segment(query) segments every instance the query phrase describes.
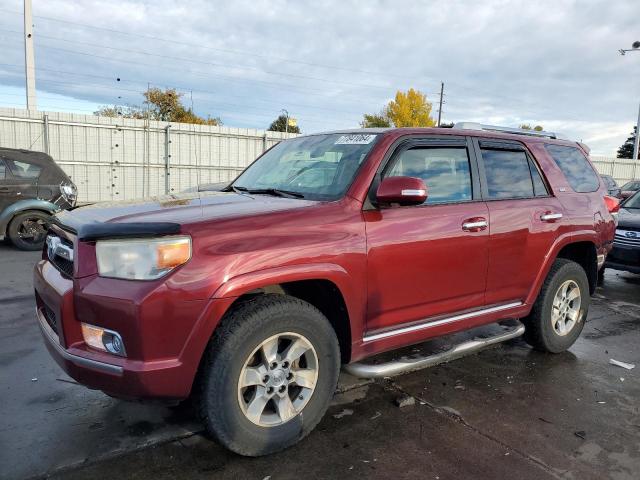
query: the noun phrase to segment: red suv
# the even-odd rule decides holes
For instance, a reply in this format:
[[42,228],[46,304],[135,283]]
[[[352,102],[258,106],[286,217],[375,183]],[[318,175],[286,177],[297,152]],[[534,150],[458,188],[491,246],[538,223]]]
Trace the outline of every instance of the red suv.
[[289,447],[310,432],[323,416],[335,389],[340,367],[389,350],[505,319],[520,319],[526,327],[525,338],[535,349],[561,353],[573,344],[581,332],[600,268],[612,243],[615,229],[604,184],[587,158],[586,147],[548,133],[513,130],[464,123],[453,128],[355,130],[303,136],[281,142],[262,155],[222,192],[206,192],[119,203],[97,204],[58,214],[34,274],[38,318],[48,349],[64,370],[78,382],[116,397],[180,400],[195,395],[208,431],[225,446],[243,455],[261,455]]

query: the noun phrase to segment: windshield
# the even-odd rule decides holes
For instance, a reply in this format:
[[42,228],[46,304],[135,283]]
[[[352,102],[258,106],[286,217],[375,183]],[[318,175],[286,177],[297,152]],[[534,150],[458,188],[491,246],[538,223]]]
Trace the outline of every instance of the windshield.
[[342,197],[352,182],[360,166],[374,144],[377,134],[327,134],[301,137],[281,142],[266,153],[242,173],[230,187],[237,190],[259,193],[288,193],[295,197],[316,200],[335,200]]
[[626,201],[624,202],[622,206],[623,208],[634,209],[640,209],[640,191],[632,196]]

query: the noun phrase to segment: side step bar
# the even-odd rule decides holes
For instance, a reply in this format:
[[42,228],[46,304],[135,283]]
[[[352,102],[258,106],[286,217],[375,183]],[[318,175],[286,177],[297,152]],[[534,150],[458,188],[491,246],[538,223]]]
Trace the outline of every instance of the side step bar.
[[489,346],[519,337],[524,334],[525,326],[518,321],[509,325],[501,325],[505,331],[486,338],[475,338],[459,344],[443,352],[426,356],[405,356],[393,361],[377,364],[370,364],[358,362],[345,365],[344,369],[350,374],[362,378],[377,378],[394,376],[433,366],[481,351]]

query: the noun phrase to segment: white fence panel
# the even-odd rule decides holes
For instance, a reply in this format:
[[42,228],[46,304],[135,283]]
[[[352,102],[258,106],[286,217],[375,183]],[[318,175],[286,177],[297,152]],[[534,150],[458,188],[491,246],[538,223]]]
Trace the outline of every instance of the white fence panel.
[[178,192],[200,183],[212,183],[232,180],[250,163],[265,150],[283,139],[297,135],[259,130],[102,117],[54,112],[29,112],[25,110],[0,108],[0,146],[48,152],[79,187],[79,202],[109,201]]
[[600,174],[610,175],[621,185],[632,179],[636,179],[640,177],[640,161],[638,160],[604,157],[592,156],[591,159]]

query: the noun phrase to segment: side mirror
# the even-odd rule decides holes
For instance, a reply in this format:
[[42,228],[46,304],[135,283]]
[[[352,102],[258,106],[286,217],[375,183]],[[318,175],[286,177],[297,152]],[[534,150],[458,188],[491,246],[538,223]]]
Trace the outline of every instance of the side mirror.
[[427,188],[424,182],[419,178],[403,176],[389,177],[382,180],[376,192],[376,199],[381,204],[419,205],[425,202],[427,198]]

